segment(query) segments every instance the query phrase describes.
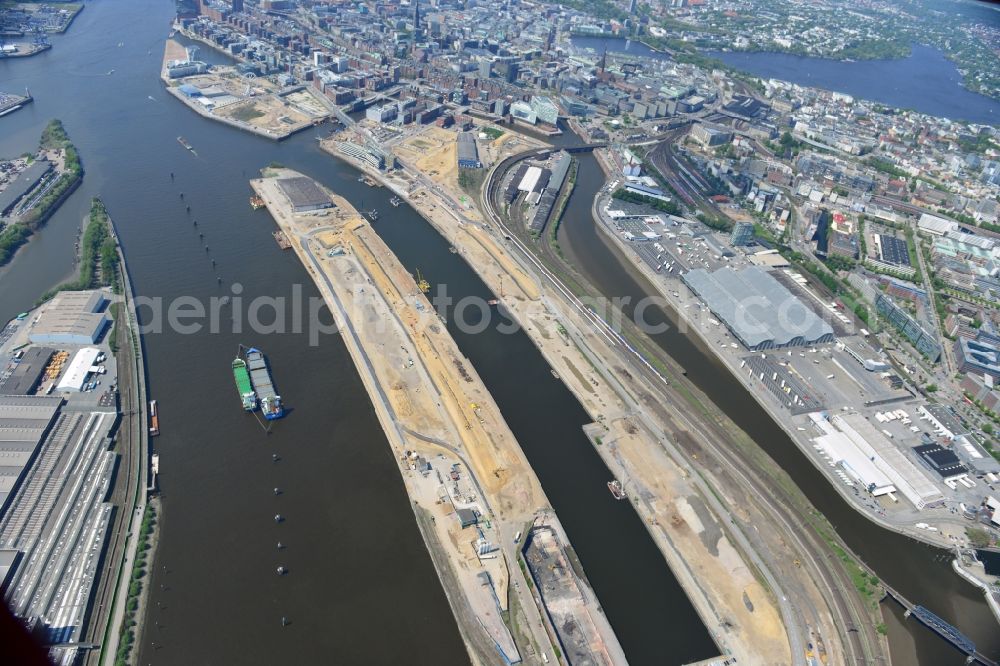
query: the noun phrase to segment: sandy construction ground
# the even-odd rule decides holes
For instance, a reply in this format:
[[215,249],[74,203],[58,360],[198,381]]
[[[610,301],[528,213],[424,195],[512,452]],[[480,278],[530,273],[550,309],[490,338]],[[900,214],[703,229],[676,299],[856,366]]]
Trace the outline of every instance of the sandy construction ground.
[[[509,585],[513,535],[549,507],[542,489],[514,437],[474,368],[464,357],[412,277],[366,221],[341,197],[330,194],[335,208],[302,214],[293,213],[275,181],[298,174],[287,170],[267,170],[267,177],[251,183],[308,269],[335,316],[402,469],[408,492],[415,503],[429,512],[435,537],[427,543],[441,543],[455,580],[460,582],[464,602],[452,604],[459,614],[463,603],[469,603],[490,637],[500,645],[511,644],[500,613],[513,590]],[[481,529],[486,540],[500,547],[490,559],[477,556],[476,531],[462,528],[455,515],[458,508],[474,508],[482,514]],[[526,594],[519,606],[531,617],[538,617],[524,583],[517,594]],[[484,587],[485,572],[500,603],[499,608],[489,587]],[[474,643],[478,631],[465,629],[464,635]],[[461,470],[457,481],[449,474],[452,469]],[[536,620],[528,631],[541,631]],[[536,642],[545,650],[547,638]],[[431,464],[424,469],[421,459]]]
[[[422,174],[441,186],[423,187],[418,174],[375,175],[402,196],[440,231],[481,277],[530,336],[551,365],[596,422],[592,435],[614,444],[596,447],[609,466],[628,481],[627,490],[636,494],[635,505],[662,552],[712,634],[741,664],[790,664],[790,650],[777,606],[752,573],[683,472],[654,435],[644,428],[623,429],[623,420],[633,409],[618,392],[623,388],[608,379],[608,372],[625,373],[624,368],[598,368],[581,344],[598,349],[607,342],[591,331],[579,341],[567,333],[568,317],[579,317],[558,308],[544,294],[535,276],[528,273],[496,234],[478,226],[481,216],[465,215],[455,204],[457,189],[439,181],[440,172]],[[496,141],[502,146],[494,158],[503,159],[509,151],[519,152],[534,147],[532,141],[508,131]],[[407,148],[398,152],[404,163],[427,166],[434,170],[434,142],[426,141],[428,155],[412,157]],[[420,134],[408,141],[410,147],[423,138]],[[576,330],[590,330],[577,321]]]
[[429,125],[419,132],[397,143],[395,149],[399,158],[408,163],[413,164],[423,173],[437,183],[458,191],[457,143],[457,132]]
[[294,107],[286,105],[278,98],[274,96],[262,96],[248,99],[216,109],[214,115],[239,121],[260,129],[281,132],[289,130],[311,122],[311,118]]

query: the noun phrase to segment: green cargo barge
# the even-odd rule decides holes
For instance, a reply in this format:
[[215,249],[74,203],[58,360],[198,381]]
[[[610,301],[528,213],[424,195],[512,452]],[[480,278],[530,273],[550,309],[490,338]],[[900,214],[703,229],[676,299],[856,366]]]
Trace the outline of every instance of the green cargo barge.
[[237,357],[232,363],[233,374],[237,389],[242,401],[243,407],[246,411],[254,411],[257,406],[257,396],[252,386],[246,362],[241,358]]

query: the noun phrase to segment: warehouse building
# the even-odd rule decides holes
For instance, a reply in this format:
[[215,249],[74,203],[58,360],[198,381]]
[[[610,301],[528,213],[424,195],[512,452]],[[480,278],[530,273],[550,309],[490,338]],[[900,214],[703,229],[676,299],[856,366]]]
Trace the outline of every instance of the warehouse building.
[[859,483],[873,496],[888,495],[895,498],[894,493],[899,492],[918,509],[940,505],[945,499],[933,482],[891,442],[860,414],[836,415],[830,417],[824,412],[814,412],[809,415],[813,425],[822,433],[812,441],[841,470],[851,479]]
[[474,169],[481,168],[482,164],[479,158],[477,146],[474,135],[470,132],[460,132],[457,138],[457,159],[459,168],[470,168]]
[[529,166],[518,186],[518,190],[530,193],[539,193],[547,186],[552,173],[547,169],[535,166]]
[[704,269],[691,270],[681,276],[684,282],[729,329],[742,344],[752,351],[829,342],[833,341],[833,331],[829,324],[822,320],[763,268],[753,266],[737,271],[727,267],[711,273]]
[[703,146],[710,147],[722,145],[729,142],[732,137],[732,132],[725,128],[702,123],[695,125],[690,134],[696,141],[700,142]]
[[101,350],[95,347],[86,347],[77,351],[60,381],[56,387],[56,391],[78,392],[82,390],[89,374],[95,372],[94,367]]
[[61,398],[48,396],[0,396],[0,517],[5,513],[27,470],[34,460],[39,446],[47,434],[62,402]]
[[953,221],[926,213],[923,213],[918,221],[918,230],[931,235],[942,236],[949,232],[958,230],[958,223]]
[[28,395],[34,392],[38,386],[48,363],[54,353],[54,349],[41,347],[29,347],[18,361],[14,369],[8,377],[0,381],[0,395]]
[[943,481],[953,481],[968,475],[968,470],[961,462],[953,450],[945,448],[935,443],[930,443],[915,447],[914,451],[920,456],[928,467],[938,474]]
[[517,197],[520,191],[519,186],[528,170],[529,166],[523,163],[518,166],[518,168],[510,179],[504,191],[504,201],[509,204],[513,202]]
[[277,185],[292,206],[294,212],[308,212],[332,207],[333,203],[328,195],[310,178],[300,176],[296,177],[279,179]]
[[104,310],[106,302],[105,293],[97,289],[87,291],[64,291],[59,293],[46,305],[33,323],[28,337],[31,343],[41,345],[84,345],[93,344],[99,339],[110,320]]

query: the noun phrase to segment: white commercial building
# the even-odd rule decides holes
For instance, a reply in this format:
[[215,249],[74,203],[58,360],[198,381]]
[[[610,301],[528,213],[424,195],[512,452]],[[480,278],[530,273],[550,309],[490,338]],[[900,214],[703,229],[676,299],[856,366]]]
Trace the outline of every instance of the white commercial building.
[[958,223],[950,220],[926,213],[923,213],[918,221],[918,229],[929,234],[940,236],[944,235],[948,232],[958,230]]
[[862,485],[875,497],[896,491],[895,487],[886,475],[867,457],[859,450],[850,437],[836,428],[819,412],[809,414],[813,424],[824,434],[813,439],[816,445],[829,457],[832,462],[845,470],[851,477]]
[[92,347],[87,347],[77,351],[62,378],[59,382],[56,388],[57,391],[81,391],[88,376],[97,358],[100,353],[99,349]]
[[529,192],[533,191],[538,182],[542,172],[541,168],[536,166],[532,166],[528,168],[518,186],[518,191]]
[[849,470],[853,476],[875,495],[884,494],[897,490],[919,510],[942,502],[945,498],[935,484],[891,442],[860,414],[834,415],[827,420],[823,413],[811,413],[810,417],[814,423],[824,434],[814,440],[830,457],[834,462]]

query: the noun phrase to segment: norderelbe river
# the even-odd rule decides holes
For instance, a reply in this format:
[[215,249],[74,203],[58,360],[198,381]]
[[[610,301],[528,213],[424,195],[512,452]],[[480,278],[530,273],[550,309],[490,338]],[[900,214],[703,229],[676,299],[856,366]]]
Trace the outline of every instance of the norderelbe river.
[[[310,347],[307,332],[257,335],[245,333],[150,334],[145,337],[151,396],[159,401],[162,434],[154,443],[160,455],[163,508],[159,543],[139,664],[454,664],[469,660],[419,533],[388,446],[360,380],[338,336],[328,336]],[[318,294],[295,254],[280,251],[269,234],[275,227],[267,212],[250,210],[248,179],[273,160],[315,177],[353,202],[383,212],[375,227],[404,263],[459,298],[469,293],[489,297],[488,290],[449,245],[408,206],[390,207],[388,192],[358,184],[356,171],[319,150],[314,138],[330,129],[311,130],[278,144],[201,118],[164,92],[157,73],[174,8],[172,2],[103,0],[88,4],[67,34],[53,39],[54,49],[30,59],[0,61],[0,90],[31,89],[35,103],[0,120],[0,156],[32,151],[47,120],[60,117],[81,154],[87,172],[82,186],[0,275],[0,319],[11,318],[72,272],[73,239],[92,196],[100,195],[115,219],[138,296],[207,299],[233,294],[233,283],[241,284],[243,304],[260,295],[294,299],[298,284],[305,300]],[[687,663],[715,655],[714,643],[629,504],[615,502],[604,485],[610,475],[582,431],[587,416],[524,334],[502,335],[493,326],[476,335],[459,333],[448,325],[485,381],[534,467],[632,664]],[[292,411],[268,436],[239,406],[228,367],[240,343],[258,345],[269,355],[276,384]],[[178,145],[180,134],[197,150],[197,157]],[[203,47],[200,58],[221,59]]]

